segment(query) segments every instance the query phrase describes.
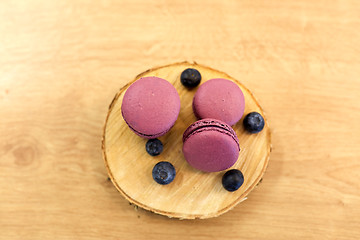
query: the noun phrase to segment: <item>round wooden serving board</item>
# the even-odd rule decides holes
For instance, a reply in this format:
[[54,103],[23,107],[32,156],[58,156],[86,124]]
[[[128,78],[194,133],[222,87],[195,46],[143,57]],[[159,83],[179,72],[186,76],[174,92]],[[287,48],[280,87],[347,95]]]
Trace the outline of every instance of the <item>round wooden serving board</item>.
[[[233,126],[238,136],[241,150],[238,160],[233,167],[242,171],[245,179],[244,183],[236,192],[229,192],[224,189],[221,182],[222,177],[225,171],[213,173],[205,173],[192,168],[185,160],[182,153],[182,135],[186,128],[196,120],[192,108],[192,100],[197,88],[190,90],[184,87],[180,81],[180,74],[187,68],[195,68],[202,74],[201,84],[212,78],[226,78],[236,83],[243,91],[246,103],[244,117],[248,112],[256,111],[262,114],[265,119],[264,113],[251,92],[236,80],[224,73],[195,63],[182,62],[148,70],[140,74],[132,81],[120,89],[110,105],[104,129],[102,147],[105,163],[110,177],[114,185],[127,200],[140,207],[162,215],[184,219],[206,218],[215,217],[226,212],[245,199],[249,192],[253,190],[261,179],[268,164],[271,147],[270,131],[267,121],[263,130],[257,134],[249,134],[244,131],[241,120]],[[153,157],[148,154],[145,149],[146,139],[141,138],[133,133],[126,124],[122,117],[121,110],[121,105],[124,94],[129,86],[138,79],[147,76],[156,76],[168,80],[178,91],[181,101],[181,108],[179,116],[173,128],[165,135],[159,138],[164,143],[164,150],[159,156]],[[152,178],[152,167],[160,161],[170,161],[176,169],[176,176],[173,182],[167,185],[159,185]]]

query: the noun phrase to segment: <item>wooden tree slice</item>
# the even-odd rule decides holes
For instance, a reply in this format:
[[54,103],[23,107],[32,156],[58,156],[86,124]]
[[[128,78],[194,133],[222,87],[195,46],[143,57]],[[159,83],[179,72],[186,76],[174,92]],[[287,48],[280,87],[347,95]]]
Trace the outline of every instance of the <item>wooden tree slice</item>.
[[[244,183],[236,192],[229,192],[224,189],[221,182],[222,177],[225,171],[214,173],[205,173],[192,168],[185,160],[182,153],[182,135],[186,128],[192,123],[196,121],[192,108],[192,99],[197,89],[188,90],[180,83],[180,74],[187,68],[196,68],[202,75],[201,84],[212,78],[226,78],[236,83],[243,91],[246,103],[244,117],[248,112],[256,111],[262,114],[265,119],[264,113],[251,92],[236,80],[224,73],[195,63],[182,62],[148,70],[140,74],[133,80],[120,89],[110,105],[104,129],[102,145],[103,155],[109,175],[114,185],[127,200],[140,207],[162,215],[183,219],[208,218],[215,217],[226,212],[245,199],[249,192],[253,190],[261,179],[267,166],[271,147],[271,138],[267,120],[263,130],[257,134],[248,134],[243,128],[242,119],[233,127],[238,136],[241,149],[238,160],[233,167],[242,171],[245,179]],[[173,128],[165,135],[159,138],[164,143],[164,150],[159,156],[153,157],[148,154],[145,149],[146,140],[134,134],[127,126],[121,115],[121,105],[124,94],[129,86],[138,79],[147,76],[156,76],[167,80],[174,85],[180,95],[181,103],[181,108],[179,116]],[[173,164],[177,172],[174,181],[167,185],[159,185],[152,178],[152,167],[160,161],[168,161]]]

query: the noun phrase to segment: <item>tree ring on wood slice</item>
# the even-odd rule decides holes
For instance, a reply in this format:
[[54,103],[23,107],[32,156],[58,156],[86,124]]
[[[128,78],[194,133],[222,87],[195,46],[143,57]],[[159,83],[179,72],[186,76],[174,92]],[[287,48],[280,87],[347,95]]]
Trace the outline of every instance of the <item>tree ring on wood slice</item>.
[[[237,80],[224,73],[196,63],[182,62],[151,69],[140,74],[133,80],[120,89],[110,105],[103,132],[102,146],[103,156],[108,173],[113,183],[120,193],[130,202],[142,208],[165,216],[183,219],[209,218],[218,216],[232,209],[237,204],[245,200],[247,195],[256,187],[265,172],[269,159],[271,148],[271,136],[268,124],[263,111],[251,92]],[[181,84],[180,75],[187,68],[195,68],[202,74],[201,84],[212,78],[224,78],[235,82],[243,91],[246,105],[244,114],[241,120],[233,127],[238,136],[241,150],[237,162],[230,169],[240,169],[244,176],[244,183],[236,192],[228,192],[223,188],[221,180],[226,170],[220,172],[210,173],[201,172],[191,167],[186,161],[182,153],[182,134],[188,126],[197,120],[192,109],[192,103],[193,97],[198,87],[190,90]],[[130,85],[140,77],[155,76],[168,80],[177,90],[181,100],[181,108],[179,116],[173,128],[165,135],[159,138],[164,145],[164,150],[159,156],[153,157],[146,152],[145,145],[147,140],[140,137],[131,131],[123,119],[121,112],[121,105],[124,94]],[[176,176],[173,182],[167,185],[157,184],[152,177],[152,167],[160,161],[170,161],[176,169]],[[250,134],[245,131],[242,124],[246,114],[254,111],[259,112],[265,119],[264,129],[259,134]]]

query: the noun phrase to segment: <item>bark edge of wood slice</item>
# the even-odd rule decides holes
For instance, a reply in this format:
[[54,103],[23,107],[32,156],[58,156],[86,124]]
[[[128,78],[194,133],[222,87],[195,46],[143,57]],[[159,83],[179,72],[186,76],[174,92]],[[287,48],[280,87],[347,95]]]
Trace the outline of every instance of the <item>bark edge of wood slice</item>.
[[[136,76],[134,80],[122,87],[110,104],[103,131],[102,146],[103,158],[110,178],[117,189],[129,202],[152,212],[173,218],[186,219],[204,219],[218,216],[228,211],[247,198],[248,194],[259,184],[267,167],[271,150],[271,133],[264,113],[254,96],[245,86],[225,73],[196,63],[180,62],[148,70]],[[241,150],[237,162],[230,169],[238,169],[242,171],[244,176],[244,183],[236,192],[229,192],[224,189],[221,182],[222,175],[228,170],[214,173],[206,173],[193,169],[185,160],[182,153],[182,135],[186,128],[196,120],[192,110],[192,99],[198,87],[190,90],[184,87],[180,81],[180,74],[187,68],[195,68],[202,74],[201,84],[212,78],[226,78],[236,83],[244,93],[246,106],[242,119],[233,127],[238,136]],[[146,140],[136,135],[128,128],[121,115],[121,101],[126,90],[135,80],[147,76],[156,76],[167,80],[174,85],[178,92],[181,100],[181,108],[179,116],[173,128],[165,135],[159,138],[164,143],[164,150],[159,156],[153,157],[148,154],[145,149]],[[160,161],[170,161],[176,169],[176,176],[173,182],[167,185],[157,184],[152,178],[152,167]],[[259,134],[249,134],[242,127],[243,118],[251,111],[258,111],[265,118],[265,127]]]

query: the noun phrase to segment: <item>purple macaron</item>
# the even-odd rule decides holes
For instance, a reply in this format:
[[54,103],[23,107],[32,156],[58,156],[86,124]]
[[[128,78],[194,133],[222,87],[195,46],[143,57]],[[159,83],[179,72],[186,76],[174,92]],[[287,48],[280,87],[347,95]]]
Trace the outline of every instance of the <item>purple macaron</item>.
[[218,119],[232,126],[238,122],[243,115],[245,107],[245,101],[243,93],[239,86],[233,82],[226,79],[218,78],[209,80],[202,84],[198,89],[194,97],[193,102],[193,109],[194,113],[198,119],[211,118]]
[[124,95],[121,108],[123,118],[129,127],[138,135],[144,138],[150,139],[160,137],[169,131],[175,123],[179,114],[180,108],[180,99],[176,90],[172,84],[162,78],[154,77],[143,77],[133,83],[127,90]]
[[183,153],[186,160],[191,166],[199,170],[207,172],[215,172],[227,169],[234,165],[238,158],[240,149],[238,139],[234,130],[227,123],[214,119],[207,118],[209,119],[203,119],[196,122],[189,126],[183,135]]

